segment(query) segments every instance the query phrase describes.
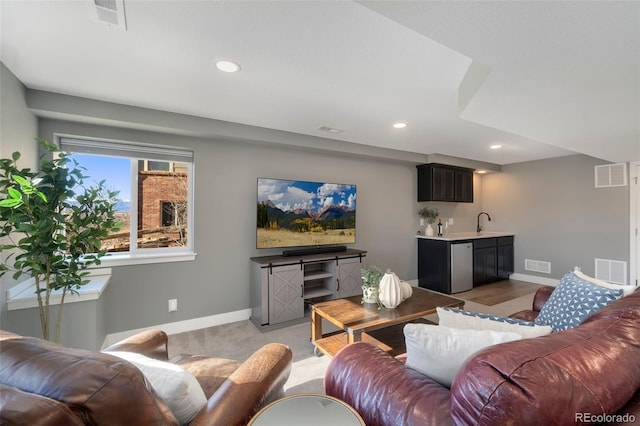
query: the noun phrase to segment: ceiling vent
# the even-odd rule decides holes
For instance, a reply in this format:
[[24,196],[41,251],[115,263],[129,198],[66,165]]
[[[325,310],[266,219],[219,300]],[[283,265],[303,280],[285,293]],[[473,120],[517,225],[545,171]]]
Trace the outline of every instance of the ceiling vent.
[[324,132],[332,133],[335,134],[340,133],[343,131],[340,129],[334,128],[326,126],[322,126],[317,129]]
[[100,23],[126,31],[126,22],[124,4],[124,0],[89,0],[91,18]]

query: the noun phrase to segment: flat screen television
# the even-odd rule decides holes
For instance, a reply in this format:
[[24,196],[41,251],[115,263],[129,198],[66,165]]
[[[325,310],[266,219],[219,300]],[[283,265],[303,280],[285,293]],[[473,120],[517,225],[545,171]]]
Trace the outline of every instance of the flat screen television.
[[356,185],[262,178],[258,178],[257,187],[257,230],[256,247],[260,249],[290,247],[316,247],[356,243]]

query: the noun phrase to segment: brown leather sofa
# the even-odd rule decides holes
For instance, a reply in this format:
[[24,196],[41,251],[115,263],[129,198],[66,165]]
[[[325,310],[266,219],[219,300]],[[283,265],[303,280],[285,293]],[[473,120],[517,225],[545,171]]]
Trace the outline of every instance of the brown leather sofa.
[[[0,425],[174,425],[178,422],[162,399],[157,397],[153,389],[139,370],[128,362],[109,354],[109,351],[135,352],[160,360],[168,361],[167,335],[159,330],[150,330],[136,335],[99,352],[67,348],[47,341],[0,331]],[[283,387],[290,374],[292,362],[292,351],[285,345],[273,343],[264,346],[243,362],[199,356],[181,355],[172,358],[171,362],[181,365],[195,376],[202,388],[208,401],[193,419],[190,425],[244,425],[261,407],[283,395]]]
[[[368,426],[390,425],[516,425],[520,426],[594,424],[602,422],[609,424],[640,424],[640,289],[632,294],[612,303],[587,319],[578,327],[546,336],[495,345],[477,353],[459,371],[450,390],[420,373],[405,366],[401,357],[394,358],[370,344],[360,342],[347,346],[332,359],[325,376],[325,392],[350,404],[361,414]],[[515,314],[519,318],[533,320],[554,288],[545,286],[536,293],[532,309]]]

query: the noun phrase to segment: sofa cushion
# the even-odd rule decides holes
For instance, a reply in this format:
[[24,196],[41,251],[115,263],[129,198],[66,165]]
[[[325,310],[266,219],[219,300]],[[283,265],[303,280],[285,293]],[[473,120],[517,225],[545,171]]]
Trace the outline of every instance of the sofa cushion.
[[559,284],[553,292],[543,307],[534,322],[539,325],[550,325],[554,332],[573,328],[581,324],[585,319],[605,306],[622,296],[622,290],[609,289],[586,281],[576,276],[572,271],[562,277]]
[[478,351],[492,345],[521,339],[521,335],[517,333],[496,331],[452,328],[438,325],[420,324],[407,324],[404,329],[407,356],[406,365],[426,375],[446,387],[450,387],[456,374],[467,358]]
[[455,308],[446,308],[438,307],[437,312],[439,319],[439,324],[448,327],[468,329],[514,332],[519,334],[524,338],[533,338],[550,334],[552,330],[551,326],[541,325],[537,325],[533,322],[527,321],[496,315],[462,310]]
[[221,358],[213,358],[208,356],[184,354],[179,354],[172,357],[169,362],[180,366],[195,376],[199,383],[207,399],[209,399],[231,374],[239,368],[242,363],[238,361]]
[[107,353],[128,361],[135,365],[149,381],[160,398],[166,402],[180,424],[188,424],[199,411],[207,402],[204,392],[195,377],[179,365],[174,364],[147,357],[141,354],[131,352],[111,351]]

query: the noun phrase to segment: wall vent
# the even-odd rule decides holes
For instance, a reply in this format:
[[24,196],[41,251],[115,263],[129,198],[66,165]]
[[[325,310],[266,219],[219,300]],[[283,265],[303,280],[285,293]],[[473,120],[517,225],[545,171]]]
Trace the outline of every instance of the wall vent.
[[126,22],[124,4],[124,0],[88,0],[89,4],[90,12],[92,19],[98,22],[126,31]]
[[542,273],[551,274],[551,263],[546,261],[542,261],[527,259],[525,259],[525,270]]
[[625,186],[627,185],[626,163],[615,164],[601,165],[595,166],[595,187],[598,188]]
[[627,262],[621,261],[603,259],[595,258],[595,278],[612,283],[624,285],[627,285]]

